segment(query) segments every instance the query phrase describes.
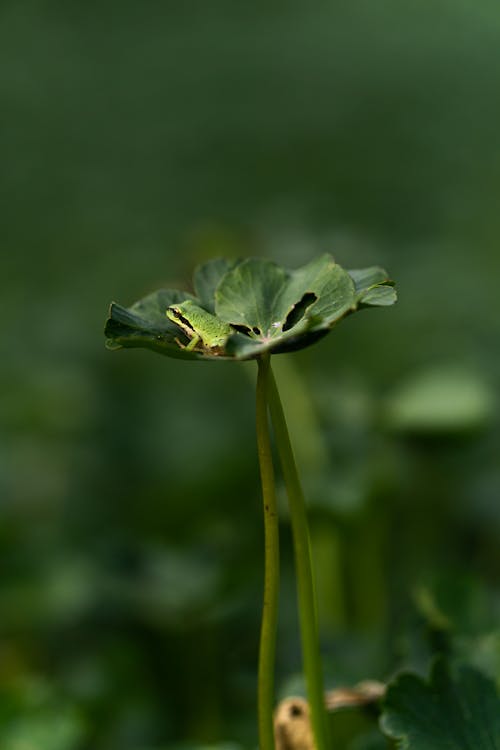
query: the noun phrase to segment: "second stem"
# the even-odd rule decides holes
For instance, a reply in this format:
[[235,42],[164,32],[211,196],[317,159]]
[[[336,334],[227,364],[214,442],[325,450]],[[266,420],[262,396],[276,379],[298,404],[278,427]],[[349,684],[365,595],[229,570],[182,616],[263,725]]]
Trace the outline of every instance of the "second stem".
[[292,449],[287,426],[278,390],[271,369],[269,369],[269,406],[275,438],[288,496],[295,555],[299,616],[305,677],[311,714],[311,721],[317,750],[329,750],[328,731],[324,701],[324,693],[322,669],[320,655],[316,605],[307,518],[304,497]]
[[258,361],[256,412],[257,441],[264,509],[265,555],[264,596],[259,655],[258,686],[258,710],[259,744],[260,750],[274,750],[273,712],[274,704],[274,678],[278,608],[279,578],[279,548],[278,525],[274,474],[269,426],[268,411],[270,360],[269,355],[264,355]]

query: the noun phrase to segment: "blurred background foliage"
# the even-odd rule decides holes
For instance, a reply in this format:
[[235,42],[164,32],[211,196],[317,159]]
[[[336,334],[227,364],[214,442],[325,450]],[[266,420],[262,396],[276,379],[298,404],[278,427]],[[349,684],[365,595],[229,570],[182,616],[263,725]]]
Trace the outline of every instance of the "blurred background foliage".
[[[316,347],[275,360],[308,496],[320,598],[320,619],[328,686],[388,676],[404,666],[425,672],[435,650],[456,651],[500,679],[500,591],[499,336],[498,281],[500,270],[500,10],[494,0],[380,0],[236,3],[223,0],[205,2],[5,0],[0,4],[1,281],[0,398],[0,743],[3,750],[159,750],[227,741],[226,750],[255,747],[255,672],[262,583],[262,529],[254,430],[253,364],[189,364],[138,351],[105,352],[101,330],[111,298],[127,304],[162,285],[187,286],[194,265],[215,255],[265,255],[293,268],[328,250],[346,267],[384,264],[399,284],[398,308],[352,316]],[[300,689],[300,663],[289,534],[283,511],[283,588],[278,669],[279,693]],[[383,747],[371,721],[353,728],[351,715],[334,725],[346,749]]]

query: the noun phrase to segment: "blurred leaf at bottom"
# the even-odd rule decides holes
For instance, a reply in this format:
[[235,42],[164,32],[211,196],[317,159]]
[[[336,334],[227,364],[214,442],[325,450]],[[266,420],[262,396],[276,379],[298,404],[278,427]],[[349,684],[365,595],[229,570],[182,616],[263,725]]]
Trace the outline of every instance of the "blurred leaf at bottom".
[[406,674],[400,675],[389,688],[381,721],[382,731],[397,741],[397,746],[403,750],[500,750],[500,702],[494,683],[480,672],[468,666],[453,668],[443,659],[439,659],[434,666],[429,684],[416,675]]

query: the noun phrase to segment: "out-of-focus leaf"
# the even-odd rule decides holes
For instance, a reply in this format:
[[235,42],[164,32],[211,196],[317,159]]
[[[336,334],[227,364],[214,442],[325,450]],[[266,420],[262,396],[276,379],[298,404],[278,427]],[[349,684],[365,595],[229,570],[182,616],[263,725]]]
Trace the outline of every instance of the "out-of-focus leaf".
[[447,631],[451,629],[452,623],[445,613],[441,610],[432,591],[426,586],[421,586],[416,589],[414,596],[415,603],[418,610],[433,629]]
[[385,734],[395,739],[400,750],[500,750],[500,702],[493,682],[474,668],[463,666],[453,669],[445,660],[441,659],[435,663],[429,684],[416,675],[406,674],[400,675],[388,689],[384,712],[381,718],[381,727]]
[[82,723],[73,711],[62,708],[59,712],[54,709],[53,713],[38,715],[27,715],[20,717],[13,721],[5,728],[5,732],[0,734],[2,750],[73,750],[80,746],[83,733]]
[[31,676],[14,679],[7,686],[3,686],[0,695],[0,746],[2,750],[73,750],[80,747],[85,733],[84,722],[76,710],[47,680]]
[[474,636],[460,636],[454,639],[454,648],[459,657],[463,659],[491,677],[498,682],[500,682],[500,632],[497,630]]
[[389,401],[387,414],[390,425],[397,430],[422,433],[453,432],[467,431],[482,426],[489,418],[495,409],[495,397],[491,390],[481,377],[466,371],[452,368],[440,368],[427,371],[411,379],[398,390]]

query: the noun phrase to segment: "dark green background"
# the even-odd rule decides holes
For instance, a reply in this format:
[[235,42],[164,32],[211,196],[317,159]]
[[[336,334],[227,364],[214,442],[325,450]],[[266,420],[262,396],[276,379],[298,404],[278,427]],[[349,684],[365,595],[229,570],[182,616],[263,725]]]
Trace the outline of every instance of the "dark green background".
[[[72,2],[5,0],[0,3],[1,293],[0,390],[0,737],[3,750],[97,750],[162,750],[178,742],[207,743],[231,739],[246,748],[255,746],[255,668],[262,580],[262,532],[253,415],[253,365],[181,363],[141,351],[106,353],[101,332],[111,298],[127,305],[160,285],[187,286],[194,265],[214,255],[264,255],[294,268],[325,251],[349,268],[382,263],[399,283],[399,306],[352,316],[317,346],[293,356],[275,359],[309,499],[319,579],[321,628],[328,685],[389,676],[401,666],[426,669],[429,654],[444,642],[500,676],[499,436],[500,114],[500,9],[494,0],[361,0],[353,2]],[[284,516],[282,618],[277,682],[282,695],[301,669],[287,523]]]

